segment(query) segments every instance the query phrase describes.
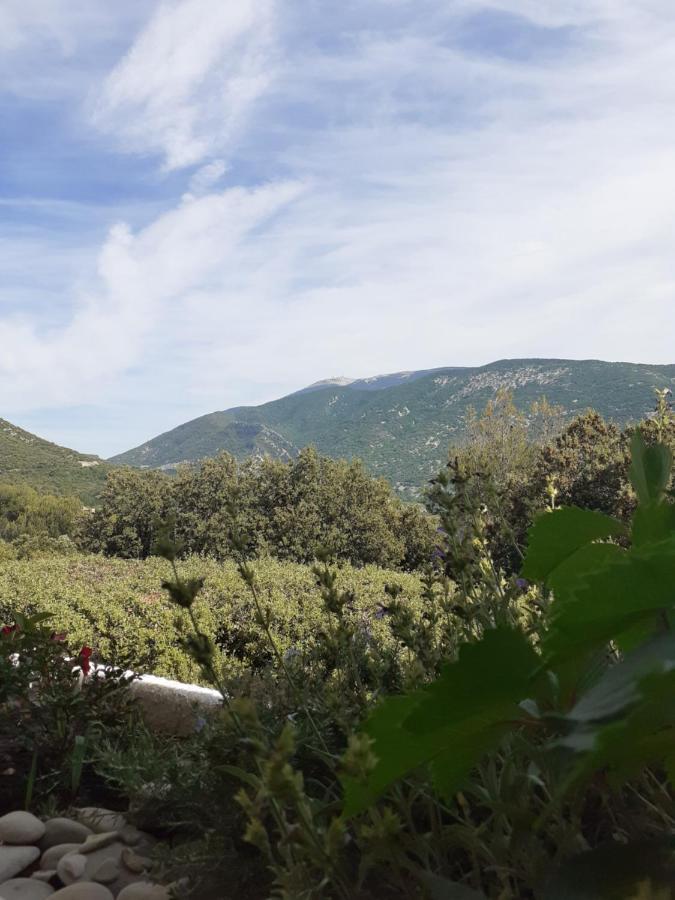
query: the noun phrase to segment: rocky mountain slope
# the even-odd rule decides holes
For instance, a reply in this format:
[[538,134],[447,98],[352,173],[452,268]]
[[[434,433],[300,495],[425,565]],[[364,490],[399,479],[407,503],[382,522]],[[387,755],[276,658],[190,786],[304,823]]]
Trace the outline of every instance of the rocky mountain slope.
[[641,418],[653,408],[653,388],[675,387],[675,364],[666,366],[554,359],[503,360],[476,368],[444,368],[358,380],[334,379],[256,407],[240,407],[206,415],[182,425],[112,459],[115,464],[168,468],[226,451],[240,458],[256,454],[286,458],[312,443],[321,452],[334,457],[361,457],[372,473],[385,476],[400,490],[407,493],[422,485],[444,463],[449,442],[461,439],[462,425],[469,406],[481,409],[498,388],[510,388],[519,407],[542,397],[562,406],[570,417],[590,406],[621,424]]

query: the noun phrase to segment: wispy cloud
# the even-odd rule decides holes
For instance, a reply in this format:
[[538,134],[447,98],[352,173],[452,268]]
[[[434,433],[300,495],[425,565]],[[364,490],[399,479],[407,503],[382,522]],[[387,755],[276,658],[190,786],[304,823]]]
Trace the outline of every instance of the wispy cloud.
[[617,4],[610,0],[507,0],[442,2],[438,0],[348,0],[329,9],[310,0],[227,4],[184,0],[158,6],[91,96],[98,128],[129,160],[150,158],[167,174],[164,210],[111,230],[85,283],[68,293],[65,271],[59,316],[0,307],[0,341],[12,351],[0,356],[1,413],[85,400],[110,409],[115,435],[97,420],[98,450],[121,450],[193,414],[264,399],[332,374],[365,375],[406,368],[479,363],[506,356],[566,356],[672,362],[675,274],[671,247],[675,223],[675,85],[661,75],[675,67],[675,27],[666,0]]
[[272,77],[273,58],[272,51],[274,5],[272,0],[239,0],[235,3],[214,3],[210,0],[175,0],[160,6],[125,57],[108,76],[94,112],[95,123],[123,142],[124,147],[131,150],[164,154],[167,168],[189,166],[230,145],[244,122],[250,106],[264,92]]

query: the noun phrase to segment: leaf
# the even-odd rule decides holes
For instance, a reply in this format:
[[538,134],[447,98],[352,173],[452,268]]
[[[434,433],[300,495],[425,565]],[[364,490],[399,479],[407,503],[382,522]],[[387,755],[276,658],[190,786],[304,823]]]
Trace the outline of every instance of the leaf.
[[641,432],[636,430],[631,440],[631,457],[630,476],[631,482],[638,497],[640,504],[647,504],[662,499],[669,483],[672,466],[672,454],[669,448],[662,444],[647,446]]
[[675,849],[675,840],[668,838],[661,840],[643,841],[626,844],[612,843],[581,854],[564,863],[545,887],[541,895],[542,900],[635,900],[640,897],[646,900],[668,900],[675,875],[673,864],[673,853]]
[[675,670],[651,673],[640,679],[634,696],[631,700],[632,708],[624,718],[599,726],[583,724],[557,743],[583,755],[568,781],[568,788],[599,769],[604,770],[609,781],[619,786],[649,765],[666,763],[675,756]]
[[592,542],[625,535],[625,528],[623,524],[612,518],[598,512],[570,507],[560,509],[540,515],[528,533],[528,547],[522,571],[523,576],[529,580],[546,582],[551,573],[560,566],[579,549]]
[[675,534],[675,504],[663,501],[652,501],[637,507],[632,521],[632,540],[633,546],[640,546],[648,543],[652,543],[667,539]]
[[669,540],[643,546],[616,556],[603,567],[587,574],[582,581],[576,579],[570,592],[563,601],[555,599],[551,608],[551,627],[543,642],[547,662],[552,663],[620,637],[642,622],[656,622],[657,614],[672,607],[675,600],[673,592],[672,579],[675,568],[675,536]]
[[431,900],[486,900],[485,895],[466,886],[460,883],[454,882],[432,873],[425,873],[423,877],[423,881],[430,890]]
[[485,753],[497,746],[502,737],[524,714],[519,705],[531,688],[531,679],[539,664],[539,658],[526,637],[518,631],[503,627],[486,632],[481,641],[461,646],[458,661],[447,666],[436,682],[415,694],[388,698],[373,713],[365,726],[365,731],[373,740],[373,751],[378,761],[367,782],[363,785],[349,778],[343,779],[346,795],[345,813],[350,816],[367,807],[395,781],[426,763],[430,763],[434,785],[445,794],[451,794]]
[[567,719],[579,722],[598,722],[614,717],[636,703],[641,697],[639,683],[647,674],[667,672],[675,668],[675,634],[667,633],[651,639],[626,656],[624,660],[610,667],[599,681],[586,692],[568,714]]

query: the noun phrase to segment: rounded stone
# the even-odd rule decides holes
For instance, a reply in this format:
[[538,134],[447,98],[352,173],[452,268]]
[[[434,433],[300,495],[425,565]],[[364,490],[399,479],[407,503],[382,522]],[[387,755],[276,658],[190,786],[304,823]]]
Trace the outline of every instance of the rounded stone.
[[39,869],[32,872],[31,877],[33,879],[37,879],[43,882],[47,883],[51,881],[57,874],[57,869],[42,870],[44,869]]
[[117,900],[170,900],[170,895],[166,887],[149,882],[136,882],[125,887],[117,896]]
[[102,861],[97,868],[92,870],[90,876],[93,881],[105,884],[109,884],[117,880],[120,874],[120,867],[114,859],[110,858]]
[[108,846],[118,842],[118,832],[113,831],[99,834],[90,834],[80,848],[83,854],[90,854]]
[[57,867],[58,876],[65,885],[71,884],[78,880],[84,875],[87,863],[87,859],[84,855],[77,853],[70,853],[62,857],[59,861]]
[[103,885],[90,882],[82,882],[70,885],[55,892],[50,896],[56,900],[115,900],[111,891]]
[[38,848],[33,846],[0,846],[0,883],[4,882],[19,874],[39,858],[40,852]]
[[31,813],[24,811],[14,811],[0,817],[0,840],[6,844],[17,845],[27,845],[37,843],[45,833],[45,824]]
[[31,878],[16,878],[0,884],[0,896],[5,900],[45,900],[54,893],[54,888],[47,884],[38,880]]
[[118,831],[124,828],[127,824],[126,820],[122,814],[103,808],[91,807],[79,808],[76,813],[78,821],[88,826],[91,830],[97,834],[114,831]]
[[40,849],[45,850],[60,844],[71,843],[82,843],[87,837],[93,833],[89,827],[79,822],[69,818],[60,817],[50,819],[45,822],[45,831],[39,843]]
[[60,859],[67,854],[75,852],[79,852],[82,845],[78,843],[64,843],[52,847],[44,851],[40,860],[40,868],[45,870],[56,869]]

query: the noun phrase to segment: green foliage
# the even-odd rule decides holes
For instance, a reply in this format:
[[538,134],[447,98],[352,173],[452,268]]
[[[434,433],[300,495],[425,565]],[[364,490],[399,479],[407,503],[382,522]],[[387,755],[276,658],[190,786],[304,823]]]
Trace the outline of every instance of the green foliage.
[[[532,528],[524,571],[554,588],[548,628],[540,634],[541,659],[523,634],[499,628],[460,649],[458,658],[431,685],[416,693],[386,699],[370,716],[364,728],[372,743],[373,762],[359,781],[345,776],[346,813],[352,815],[367,808],[387,787],[426,762],[438,791],[446,795],[457,790],[490,751],[494,752],[507,733],[518,734],[530,726],[540,733],[530,752],[533,757],[565,749],[570,755],[556,793],[568,799],[572,790],[584,791],[597,772],[607,772],[617,788],[652,765],[672,776],[675,769],[675,643],[671,629],[675,607],[671,578],[675,567],[675,531],[665,535],[662,507],[670,509],[666,492],[671,476],[671,456],[661,444],[648,447],[640,435],[633,438],[631,471],[643,519],[640,544],[627,549],[614,548],[609,554],[592,552],[598,541],[623,535],[623,525],[589,510],[556,510],[541,517]],[[665,871],[661,862],[653,867],[641,864],[612,874],[612,886],[602,896],[630,897],[642,882],[663,885]],[[572,878],[566,868],[555,878],[548,896],[561,896],[561,885],[576,883],[582,890],[565,896],[592,896],[592,879],[600,874],[591,866],[583,877]],[[555,694],[568,660],[582,663],[572,707],[560,706],[561,697]],[[605,865],[612,855],[599,850],[594,859]],[[595,661],[599,652],[605,655],[606,663],[599,671]],[[613,658],[608,653],[613,646],[623,649]],[[586,858],[570,871],[584,869]]]
[[26,485],[12,485],[0,484],[0,558],[23,558],[45,553],[66,554],[75,552],[75,546],[72,540],[76,533],[82,516],[81,502],[73,498],[41,494]]
[[88,550],[130,558],[146,558],[157,535],[157,522],[171,514],[175,522],[175,537],[184,552],[224,558],[232,555],[231,533],[246,534],[246,552],[302,562],[312,562],[322,551],[340,560],[386,567],[415,567],[429,560],[434,544],[433,525],[420,509],[400,503],[383,481],[371,478],[360,463],[331,460],[308,448],[288,463],[267,459],[237,464],[233,457],[224,454],[195,468],[183,467],[174,479],[159,473],[124,469],[112,473],[102,494],[99,507],[86,523],[81,544]]
[[[159,587],[169,574],[165,561],[155,558],[137,561],[77,556],[10,561],[0,566],[0,619],[11,620],[16,610],[28,614],[50,612],[55,630],[67,630],[74,641],[94,646],[103,659],[130,657],[137,669],[184,681],[202,681],[199,670],[179,644],[186,630],[175,631],[176,610]],[[181,573],[186,580],[204,578],[204,589],[193,605],[203,629],[218,646],[220,665],[225,673],[235,678],[249,670],[262,673],[270,664],[268,641],[263,626],[254,620],[248,588],[242,581],[234,562],[221,563],[194,557],[181,561]],[[314,576],[308,566],[262,558],[256,564],[256,575],[265,609],[269,611],[271,631],[282,653],[291,652],[299,659],[310,659],[326,621]],[[394,577],[403,590],[401,597],[418,620],[422,613],[420,580],[411,574],[394,573],[371,566],[356,569],[343,565],[338,571],[339,588],[353,592],[356,598],[349,616],[357,632],[370,630],[373,650],[379,645],[383,653],[393,643],[390,627],[393,617],[375,618],[382,604],[387,601],[385,587]]]
[[90,649],[86,646],[76,650],[68,644],[66,634],[52,631],[51,615],[43,612],[27,616],[15,610],[12,622],[2,626],[0,637],[0,758],[4,776],[0,785],[0,802],[4,808],[25,801],[27,806],[34,802],[52,801],[71,802],[76,798],[91,747],[102,730],[109,729],[112,734],[124,722],[128,696],[125,689],[131,679],[119,668],[110,665],[88,678],[83,678],[90,668]]

